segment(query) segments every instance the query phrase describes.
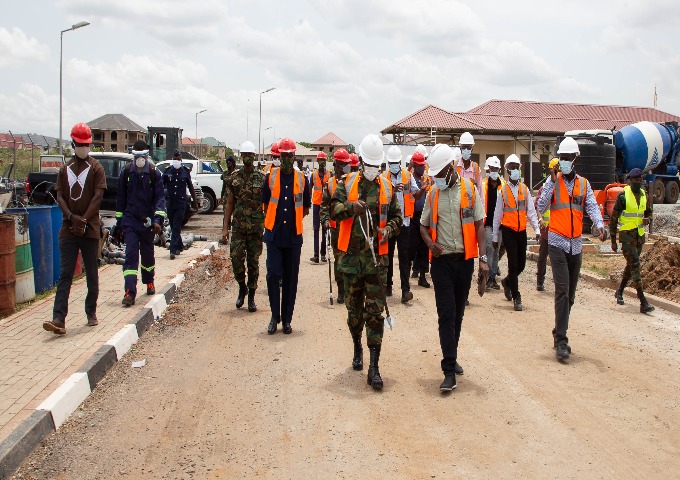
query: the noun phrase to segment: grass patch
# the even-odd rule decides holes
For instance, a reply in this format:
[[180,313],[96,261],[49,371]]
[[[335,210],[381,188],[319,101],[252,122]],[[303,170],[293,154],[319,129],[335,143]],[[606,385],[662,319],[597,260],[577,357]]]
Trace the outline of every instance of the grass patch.
[[586,264],[586,269],[591,271],[595,273],[599,276],[604,278],[608,278],[610,277],[610,273],[608,269],[599,265],[591,264]]

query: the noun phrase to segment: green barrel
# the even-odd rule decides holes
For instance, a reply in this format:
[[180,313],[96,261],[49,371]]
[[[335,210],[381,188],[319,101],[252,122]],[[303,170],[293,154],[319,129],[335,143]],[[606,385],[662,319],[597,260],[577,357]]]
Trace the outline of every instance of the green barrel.
[[16,281],[16,303],[22,303],[34,299],[35,295],[35,289],[33,265],[28,224],[28,213],[19,213],[14,215],[15,219],[15,259]]

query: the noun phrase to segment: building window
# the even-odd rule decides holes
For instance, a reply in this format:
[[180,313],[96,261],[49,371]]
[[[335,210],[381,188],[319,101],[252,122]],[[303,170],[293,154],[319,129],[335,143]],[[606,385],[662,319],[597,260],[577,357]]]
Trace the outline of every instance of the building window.
[[97,141],[101,141],[102,140],[102,136],[101,132],[98,132],[93,134],[93,140]]
[[113,152],[117,152],[117,144],[111,144],[111,151]]
[[117,133],[116,131],[112,131],[111,134],[111,139],[112,143],[113,141],[117,141]]

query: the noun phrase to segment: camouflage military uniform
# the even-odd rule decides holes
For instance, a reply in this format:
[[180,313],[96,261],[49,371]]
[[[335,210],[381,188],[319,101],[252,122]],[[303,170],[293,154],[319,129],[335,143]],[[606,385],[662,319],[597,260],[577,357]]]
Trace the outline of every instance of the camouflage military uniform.
[[[338,290],[338,294],[344,295],[345,289],[342,274],[339,270],[340,259],[345,253],[338,249],[338,245],[339,223],[336,223],[336,228],[329,227],[331,239],[331,245],[334,257],[334,274]],[[329,187],[331,179],[328,183],[323,186],[323,193],[322,202],[320,210],[320,220],[322,225],[331,220],[330,219],[329,205],[331,198]]]
[[[384,326],[382,314],[385,305],[369,245],[366,241],[361,229],[359,218],[353,214],[352,205],[347,203],[347,192],[344,184],[340,182],[330,203],[330,218],[338,222],[355,216],[347,252],[339,260],[338,270],[343,276],[347,298],[345,302],[348,310],[348,327],[353,337],[361,337],[365,324],[366,328],[368,347],[381,345]],[[373,236],[375,253],[378,259],[383,286],[387,284],[387,274],[388,258],[386,254],[378,256],[377,228],[379,224],[378,212],[379,200],[379,179],[370,182],[362,177],[359,182],[359,199],[365,202],[371,214],[374,227]],[[401,209],[393,191],[389,208],[387,226],[390,238],[397,236],[402,222]]]
[[247,286],[251,289],[256,289],[259,275],[259,258],[262,252],[262,237],[264,225],[264,213],[261,202],[261,193],[265,176],[259,169],[255,169],[249,174],[242,169],[236,171],[226,179],[225,184],[226,197],[232,193],[234,197],[234,207],[231,225],[231,240],[230,253],[234,278],[240,284],[246,282],[246,262],[247,260],[248,278]]

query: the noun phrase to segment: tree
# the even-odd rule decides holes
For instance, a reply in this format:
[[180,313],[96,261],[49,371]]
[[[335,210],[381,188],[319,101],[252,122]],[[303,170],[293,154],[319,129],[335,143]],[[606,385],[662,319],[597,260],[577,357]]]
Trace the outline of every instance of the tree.
[[210,159],[214,160],[218,159],[218,157],[219,153],[217,149],[210,149],[207,156]]
[[297,143],[307,148],[312,148],[310,142],[306,142],[300,141]]

